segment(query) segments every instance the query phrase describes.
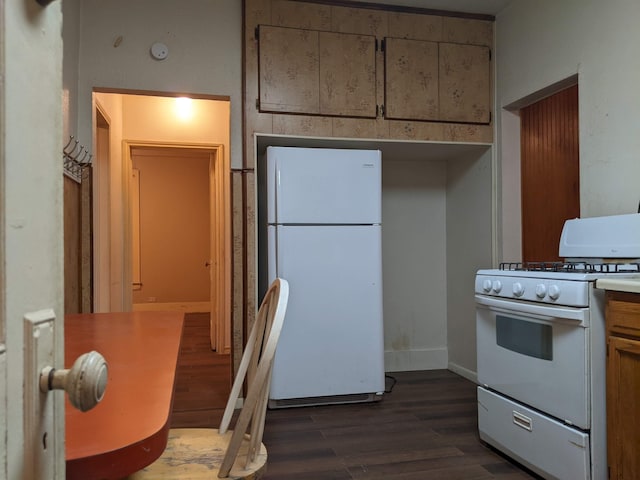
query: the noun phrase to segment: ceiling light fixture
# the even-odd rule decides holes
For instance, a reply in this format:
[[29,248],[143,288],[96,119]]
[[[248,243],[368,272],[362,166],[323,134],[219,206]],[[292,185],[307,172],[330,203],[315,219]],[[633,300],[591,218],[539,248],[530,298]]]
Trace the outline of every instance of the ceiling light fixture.
[[189,120],[193,115],[193,103],[191,98],[185,97],[177,97],[176,100],[176,113],[179,119],[184,120]]

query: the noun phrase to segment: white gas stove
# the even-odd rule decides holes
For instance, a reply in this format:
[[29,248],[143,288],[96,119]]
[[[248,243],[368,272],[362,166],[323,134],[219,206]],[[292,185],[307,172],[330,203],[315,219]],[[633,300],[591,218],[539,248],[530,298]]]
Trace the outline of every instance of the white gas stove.
[[577,262],[520,264],[522,263],[502,263],[498,269],[478,270],[476,280],[476,293],[522,301],[528,301],[569,306],[588,306],[588,283],[604,277],[631,278],[640,276],[640,260],[629,261],[625,259],[624,263],[593,263]]
[[477,313],[478,380],[478,413],[480,437],[544,477],[570,480],[607,478],[606,451],[604,293],[595,288],[595,280],[606,277],[640,278],[640,214],[569,220],[564,225],[559,251],[566,263],[503,263],[498,269],[478,270],[475,282]]

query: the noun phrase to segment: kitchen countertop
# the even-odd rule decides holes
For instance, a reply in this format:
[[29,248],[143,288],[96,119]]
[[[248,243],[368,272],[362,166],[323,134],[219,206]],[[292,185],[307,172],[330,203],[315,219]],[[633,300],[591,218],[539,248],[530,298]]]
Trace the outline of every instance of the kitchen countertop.
[[626,279],[606,278],[596,279],[596,288],[608,290],[612,290],[624,292],[636,293],[640,293],[640,278],[636,279]]

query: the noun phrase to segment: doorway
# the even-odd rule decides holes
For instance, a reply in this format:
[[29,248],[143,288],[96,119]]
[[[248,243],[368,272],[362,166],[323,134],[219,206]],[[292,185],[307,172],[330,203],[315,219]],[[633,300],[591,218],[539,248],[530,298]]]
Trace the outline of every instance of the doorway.
[[214,151],[172,147],[130,146],[130,155],[132,171],[131,181],[132,249],[133,310],[181,310],[192,313],[210,311],[210,278],[208,269],[211,256],[209,245],[210,213],[209,208],[209,158]]
[[230,353],[230,332],[223,319],[230,316],[225,293],[225,248],[223,235],[226,212],[226,206],[220,191],[225,192],[224,176],[217,173],[222,155],[220,146],[142,144],[125,141],[127,156],[124,170],[132,172],[128,199],[131,228],[124,238],[130,237],[131,277],[133,310],[178,310],[187,313],[205,313],[209,315],[211,349],[221,353]]
[[[95,219],[108,217],[109,231],[109,273],[96,272],[96,291],[107,290],[110,297],[108,304],[111,310],[167,309],[210,313],[210,345],[219,353],[230,352],[231,308],[231,266],[230,255],[231,229],[230,225],[229,100],[224,98],[184,98],[179,100],[176,96],[138,94],[134,92],[110,91],[94,91],[94,103],[109,120],[109,171],[101,174],[108,177],[108,215],[97,213]],[[138,259],[147,257],[143,249],[138,252],[133,240],[146,229],[144,215],[139,215],[140,222],[134,222],[138,210],[133,208],[138,197],[131,179],[134,171],[133,164],[135,155],[147,158],[153,149],[162,158],[180,153],[183,162],[191,162],[196,157],[200,158],[202,183],[208,191],[199,210],[209,210],[209,220],[201,229],[209,233],[202,243],[207,244],[209,251],[197,262],[202,274],[197,286],[190,289],[195,295],[179,297],[145,290],[145,271]],[[185,194],[178,195],[166,191],[164,196],[178,205]],[[180,273],[174,270],[173,283],[183,282]],[[100,258],[100,245],[94,245],[96,257]],[[109,278],[109,289],[104,288],[104,278]],[[161,244],[166,238],[156,238],[154,243]],[[147,265],[146,273],[155,276]],[[147,205],[147,214],[154,209]],[[95,183],[100,185],[100,178],[95,178]]]
[[578,99],[578,85],[576,84],[525,107],[520,110],[521,128],[521,181],[522,215],[522,254],[524,262],[560,261],[558,250],[561,233],[565,220],[580,217]]

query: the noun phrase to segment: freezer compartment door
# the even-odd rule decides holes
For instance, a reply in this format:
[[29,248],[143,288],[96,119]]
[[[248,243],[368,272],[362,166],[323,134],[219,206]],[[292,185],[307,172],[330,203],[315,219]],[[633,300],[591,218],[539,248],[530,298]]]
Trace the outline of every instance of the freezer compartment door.
[[384,388],[384,363],[382,309],[381,230],[380,226],[270,226],[270,251],[272,269],[269,276],[279,276],[289,281],[290,294],[286,318],[275,356],[270,398],[274,400],[383,392]]
[[268,224],[379,224],[381,220],[381,152],[376,150],[353,150],[285,147],[268,147],[267,152],[267,198]]

